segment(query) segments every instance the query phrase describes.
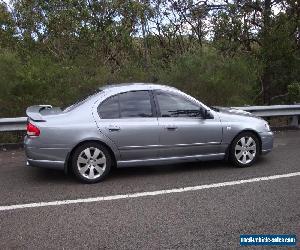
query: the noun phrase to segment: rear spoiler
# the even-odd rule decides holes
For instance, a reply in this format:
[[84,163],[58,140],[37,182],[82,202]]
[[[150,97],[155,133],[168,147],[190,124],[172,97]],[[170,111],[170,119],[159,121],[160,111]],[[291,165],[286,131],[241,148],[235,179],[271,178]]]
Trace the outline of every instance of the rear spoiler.
[[31,119],[35,121],[46,121],[40,113],[43,109],[52,109],[52,106],[50,105],[34,105],[36,106],[31,106],[26,109],[26,115]]

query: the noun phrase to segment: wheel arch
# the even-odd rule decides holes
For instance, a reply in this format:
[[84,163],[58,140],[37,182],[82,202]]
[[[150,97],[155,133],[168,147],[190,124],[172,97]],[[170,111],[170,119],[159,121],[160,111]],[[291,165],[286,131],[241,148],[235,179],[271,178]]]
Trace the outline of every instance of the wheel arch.
[[263,153],[262,152],[262,141],[260,136],[258,132],[252,129],[246,129],[239,131],[239,133],[238,133],[233,137],[226,150],[225,157],[227,160],[229,156],[229,152],[233,142],[240,134],[247,132],[253,133],[258,139],[259,141],[259,154]]

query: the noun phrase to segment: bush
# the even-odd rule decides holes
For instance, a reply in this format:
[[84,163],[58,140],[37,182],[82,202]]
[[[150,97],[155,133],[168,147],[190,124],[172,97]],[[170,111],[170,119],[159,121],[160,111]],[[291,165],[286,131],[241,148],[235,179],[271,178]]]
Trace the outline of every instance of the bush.
[[292,103],[300,103],[300,83],[293,83],[289,85],[288,86],[288,93],[289,101]]
[[174,60],[171,64],[169,70],[161,72],[160,81],[169,83],[198,98],[202,101],[210,105],[217,105],[230,106],[248,104],[252,104],[253,102],[254,91],[257,80],[257,72],[259,68],[255,60],[239,56],[231,57],[220,56],[215,50],[203,50],[197,53],[189,53]]
[[11,110],[12,106],[13,106],[15,101],[11,96],[11,89],[12,89],[18,84],[20,80],[18,76],[18,72],[19,72],[22,66],[20,58],[14,53],[10,51],[4,50],[0,51],[0,116],[5,114],[9,114],[13,115],[15,114],[13,110]]
[[70,62],[64,63],[60,63],[46,56],[36,56],[29,58],[21,64],[21,60],[13,54],[1,54],[0,57],[0,103],[1,107],[0,114],[1,117],[25,116],[26,107],[38,104],[50,104],[56,106],[64,106],[72,103],[81,96],[93,89],[100,86],[106,82],[108,78],[108,69],[101,67],[91,67],[84,65],[77,65]]
[[4,51],[0,54],[0,103],[1,107],[0,116],[24,116],[26,107],[38,104],[49,104],[57,106],[64,106],[70,104],[86,93],[106,83],[119,82],[158,82],[173,85],[210,105],[234,106],[253,103],[252,99],[257,80],[257,72],[259,68],[254,60],[240,56],[230,57],[221,56],[214,50],[203,49],[195,53],[189,53],[175,57],[169,62],[163,64],[159,61],[155,62],[145,68],[142,62],[134,61],[126,61],[115,70],[107,66],[100,64],[96,65],[95,62],[80,58],[70,61],[59,62],[46,55],[36,55],[22,60],[12,52]]

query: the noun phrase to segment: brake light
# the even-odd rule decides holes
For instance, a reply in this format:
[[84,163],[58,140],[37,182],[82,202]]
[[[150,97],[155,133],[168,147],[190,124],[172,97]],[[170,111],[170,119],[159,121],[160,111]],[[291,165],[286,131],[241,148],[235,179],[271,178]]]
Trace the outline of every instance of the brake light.
[[27,125],[27,135],[30,136],[38,136],[40,135],[40,131],[39,128],[32,124],[33,123],[28,122]]

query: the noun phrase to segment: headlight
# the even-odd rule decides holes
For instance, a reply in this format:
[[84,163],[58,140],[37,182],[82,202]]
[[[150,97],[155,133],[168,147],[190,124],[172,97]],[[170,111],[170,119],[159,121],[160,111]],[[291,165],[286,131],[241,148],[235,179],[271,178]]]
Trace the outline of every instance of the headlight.
[[266,122],[264,125],[267,131],[271,131],[269,124]]

